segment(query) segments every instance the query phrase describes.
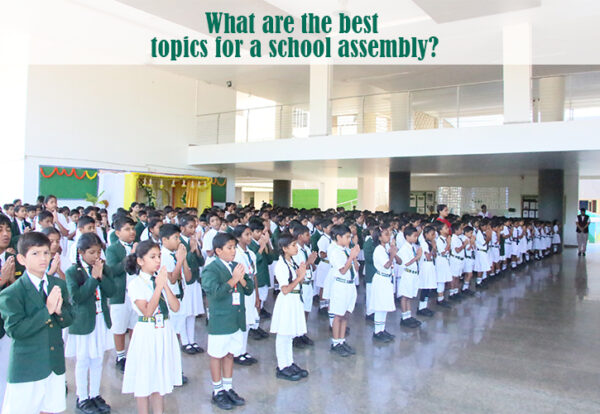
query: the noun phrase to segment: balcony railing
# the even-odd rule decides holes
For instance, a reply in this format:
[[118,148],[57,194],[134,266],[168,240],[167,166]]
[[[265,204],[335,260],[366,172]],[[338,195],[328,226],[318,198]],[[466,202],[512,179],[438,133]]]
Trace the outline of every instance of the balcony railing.
[[[462,128],[504,124],[503,91],[503,81],[493,81],[436,88],[330,99],[331,121],[331,135],[348,135],[364,133],[443,128]],[[195,145],[256,142],[309,136],[310,115],[308,103],[280,105],[217,113],[198,115]],[[564,120],[568,121],[581,118],[600,117],[600,71],[564,75]],[[540,78],[533,78],[532,83],[532,107],[531,122],[540,122],[539,88]]]

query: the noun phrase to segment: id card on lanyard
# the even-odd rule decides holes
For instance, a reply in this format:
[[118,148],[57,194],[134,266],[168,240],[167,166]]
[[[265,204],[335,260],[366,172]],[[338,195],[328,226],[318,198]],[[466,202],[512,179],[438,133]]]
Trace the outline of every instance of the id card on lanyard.
[[241,305],[241,301],[240,292],[237,291],[237,284],[233,293],[232,291],[232,305],[237,306]]
[[155,329],[164,328],[164,316],[162,313],[158,313],[154,316],[155,320]]
[[101,301],[100,295],[99,288],[96,288],[95,298],[96,314],[99,314],[103,312],[102,310]]

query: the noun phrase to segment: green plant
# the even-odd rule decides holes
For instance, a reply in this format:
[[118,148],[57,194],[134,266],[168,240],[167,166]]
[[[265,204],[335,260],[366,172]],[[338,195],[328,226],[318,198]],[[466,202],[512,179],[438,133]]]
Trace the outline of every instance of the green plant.
[[108,207],[108,201],[106,200],[100,200],[100,197],[104,194],[104,190],[97,195],[95,196],[89,193],[86,193],[86,196],[85,200],[95,206],[98,204],[103,204]]

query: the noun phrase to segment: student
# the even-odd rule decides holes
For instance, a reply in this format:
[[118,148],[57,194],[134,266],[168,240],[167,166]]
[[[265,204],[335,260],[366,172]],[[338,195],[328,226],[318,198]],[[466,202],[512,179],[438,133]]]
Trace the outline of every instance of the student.
[[[248,335],[250,331],[254,331],[255,339],[265,339],[258,330],[260,319],[258,309],[260,307],[257,290],[256,269],[257,258],[255,253],[248,248],[252,240],[252,232],[248,226],[242,225],[237,225],[231,233],[237,239],[236,253],[234,261],[243,265],[246,274],[252,280],[255,287],[253,291],[249,296],[245,298],[246,331],[243,332],[243,345],[241,355],[234,357],[234,362],[240,365],[251,365],[257,363],[257,359],[247,352]],[[230,218],[235,215],[231,214],[228,217]]]
[[373,256],[376,246],[372,237],[373,233],[377,230],[377,226],[372,225],[369,230],[369,235],[365,239],[363,247],[365,266],[364,265],[365,273],[365,292],[366,298],[365,302],[366,320],[374,321],[374,311],[372,310],[371,301],[372,281],[376,271],[373,260]]
[[27,206],[27,215],[26,220],[29,224],[30,228],[33,229],[35,228],[35,219],[37,214],[37,210],[35,206]]
[[373,264],[376,270],[372,280],[370,304],[371,308],[374,312],[374,328],[373,339],[379,342],[387,343],[394,340],[395,336],[385,330],[387,312],[393,312],[396,310],[394,298],[393,267],[395,263],[401,263],[397,255],[398,251],[394,239],[391,242],[390,225],[385,223],[373,231],[373,244],[377,246],[374,250],[373,255]]
[[68,290],[72,300],[75,318],[70,328],[66,348],[66,357],[76,357],[75,377],[77,398],[76,405],[77,411],[84,414],[105,413],[110,412],[110,407],[100,395],[100,384],[102,376],[102,364],[105,351],[114,348],[114,341],[110,334],[111,322],[107,298],[115,293],[115,286],[108,269],[100,257],[102,249],[102,243],[99,237],[94,233],[86,233],[79,238],[77,245],[78,254],[75,263],[66,271],[66,281]]
[[206,265],[210,264],[211,261],[214,260],[214,255],[213,240],[216,235],[220,232],[221,222],[221,218],[216,214],[212,213],[208,215],[208,219],[210,227],[210,229],[206,232],[202,241],[202,253],[204,254],[206,261]]
[[[252,233],[252,240],[248,248],[254,252],[257,258],[256,271],[256,277],[258,285],[258,297],[260,301],[260,308],[259,315],[261,319],[270,319],[271,315],[264,307],[265,303],[267,299],[270,286],[270,280],[269,267],[272,263],[274,259],[274,254],[270,249],[270,245],[268,233],[262,221],[258,219],[250,221],[249,226]],[[260,338],[268,337],[268,333],[260,328],[257,328]],[[251,333],[256,340],[258,338],[255,333]]]
[[488,287],[483,282],[491,268],[489,263],[488,254],[488,245],[491,239],[491,230],[489,227],[489,219],[483,218],[479,223],[479,229],[475,230],[476,244],[474,270],[476,274],[476,286],[481,289],[485,289]]
[[123,378],[122,393],[133,393],[136,400],[138,414],[149,414],[150,404],[154,414],[164,414],[164,395],[171,393],[174,387],[182,385],[182,369],[181,356],[177,339],[170,320],[170,310],[179,311],[179,301],[170,289],[168,282],[168,273],[165,267],[160,268],[161,264],[160,246],[149,239],[140,243],[132,254],[127,257],[126,271],[130,274],[136,274],[129,284],[127,294],[138,317],[138,322],[134,328],[129,349],[128,359]]
[[[51,212],[46,210],[42,210],[38,215],[37,218],[37,222],[36,231],[40,231],[47,227],[54,227],[54,223],[53,225],[54,220],[53,216]],[[62,233],[61,236],[62,238]]]
[[445,299],[445,288],[447,283],[452,282],[452,275],[449,260],[451,246],[450,229],[446,223],[437,226],[439,233],[435,241],[437,254],[435,260],[435,268],[437,280],[437,306],[444,308],[450,308],[451,306],[449,302]]
[[465,256],[463,272],[464,278],[464,282],[461,291],[461,293],[465,295],[472,296],[475,294],[470,288],[470,283],[473,275],[473,271],[475,259],[475,251],[476,247],[475,240],[474,231],[473,227],[467,225],[464,227],[462,236],[461,237],[462,241],[467,243],[465,246],[464,252]]
[[560,250],[561,240],[560,233],[560,229],[558,220],[554,220],[552,224],[552,233],[553,231],[552,240],[552,249],[553,253],[558,253]]
[[[96,230],[96,224],[95,219],[88,215],[84,215],[78,220],[77,225],[76,235],[74,237],[69,249],[68,259],[69,265],[75,264],[77,259],[78,251],[77,246],[79,238],[84,234],[93,233],[95,234]],[[102,257],[104,254],[102,251]],[[103,259],[105,258],[101,257]]]
[[419,275],[419,261],[422,255],[422,248],[416,246],[416,244],[419,234],[416,228],[411,225],[405,228],[404,233],[406,243],[400,249],[399,256],[404,266],[403,272],[399,284],[399,293],[401,298],[402,319],[400,325],[412,328],[418,327],[421,323],[415,318],[411,316],[411,310],[410,301],[417,296],[419,285],[418,277]]
[[52,277],[48,278],[45,273],[50,261],[50,242],[44,234],[37,232],[28,232],[21,237],[18,244],[18,261],[26,268],[26,272],[10,286],[0,292],[0,313],[3,317],[6,333],[12,340],[9,359],[8,381],[2,409],[2,413],[57,413],[66,410],[65,365],[62,330],[73,323],[73,315],[65,282],[60,279]]
[[136,233],[135,242],[139,242],[141,234],[142,234],[148,225],[148,214],[146,210],[140,210],[138,213],[138,222],[136,223],[134,228]]
[[460,283],[460,278],[463,273],[465,261],[465,249],[469,242],[466,238],[462,238],[463,232],[463,225],[459,222],[452,223],[452,234],[450,244],[450,257],[449,259],[452,278],[449,300],[456,301],[460,300],[462,296],[459,291]]
[[59,231],[52,227],[48,227],[44,229],[43,228],[42,233],[46,235],[50,241],[50,253],[51,257],[49,267],[48,265],[47,275],[61,278],[63,280],[67,279],[64,272],[67,270],[63,270],[63,265],[61,260],[60,247],[60,241],[61,237]]
[[210,316],[208,326],[208,343],[207,352],[210,357],[210,368],[213,386],[212,402],[222,409],[230,409],[234,406],[240,406],[245,404],[245,400],[238,395],[233,389],[233,357],[241,355],[243,344],[243,332],[246,328],[245,305],[244,296],[250,296],[254,288],[253,282],[245,273],[243,264],[234,262],[236,250],[236,240],[233,235],[225,233],[218,233],[211,242],[216,258],[213,262],[206,266],[203,272],[203,281],[210,311]]
[[276,334],[276,350],[277,362],[276,377],[292,381],[296,381],[308,376],[308,371],[295,364],[293,360],[293,338],[305,335],[307,331],[301,295],[302,283],[306,273],[306,262],[298,266],[292,258],[298,253],[298,246],[290,233],[284,232],[279,235],[278,242],[278,247],[281,255],[275,269],[275,276],[282,292],[276,298],[271,326],[271,332]]
[[106,253],[106,264],[109,268],[115,285],[115,293],[109,297],[110,303],[110,315],[112,323],[112,331],[114,338],[116,356],[116,367],[122,372],[124,372],[126,360],[125,340],[125,336],[128,331],[134,328],[137,319],[130,302],[125,300],[128,282],[133,277],[126,274],[125,263],[125,258],[135,250],[134,242],[135,238],[134,222],[130,217],[122,216],[117,218],[113,224],[117,241],[108,247]]
[[[435,225],[427,225],[420,234],[417,239],[422,250],[422,254],[419,261],[418,268],[418,286],[420,290],[417,315],[422,316],[431,317],[436,313],[428,308],[428,302],[429,298],[436,297],[437,287],[437,276],[435,264],[435,260],[437,252],[437,246],[436,242],[437,234]],[[410,324],[406,321],[405,326],[410,327],[414,327],[420,325],[420,321],[415,318]]]
[[353,312],[356,301],[356,287],[354,283],[354,279],[358,268],[357,257],[360,251],[360,246],[356,245],[351,249],[349,249],[350,241],[350,231],[348,227],[344,225],[339,225],[331,227],[332,246],[328,251],[328,258],[331,264],[332,282],[329,308],[329,312],[333,314],[334,318],[332,326],[332,341],[331,350],[340,356],[345,357],[356,354],[354,350],[345,340],[346,331],[349,314]]
[[182,343],[182,351],[192,354],[197,352],[190,343],[184,344],[183,341],[187,341],[186,320],[189,316],[190,308],[183,306],[187,283],[192,280],[192,273],[187,261],[187,251],[185,246],[181,242],[179,226],[172,224],[164,224],[161,228],[160,232],[161,242],[161,266],[165,266],[168,273],[168,284],[170,289],[181,304],[178,311],[171,309],[170,316],[175,332],[180,336]]
[[331,268],[329,259],[327,254],[329,246],[332,241],[330,233],[333,225],[331,220],[326,219],[321,222],[321,225],[323,232],[317,244],[319,257],[319,263],[317,267],[315,282],[315,288],[319,289],[319,294],[320,298],[319,305],[319,313],[325,314],[330,312],[327,311],[328,304],[327,300],[323,298],[323,292],[327,277]]
[[[310,231],[307,226],[301,225],[295,229],[294,238],[298,247],[298,253],[292,257],[298,267],[304,262],[306,266],[306,273],[302,285],[302,299],[306,322],[312,309],[314,293],[313,284],[313,273],[316,269],[315,261],[317,257],[317,253],[311,251],[310,242]],[[311,346],[315,343],[305,334],[301,336],[294,338],[294,345],[297,347]]]
[[15,207],[14,215],[13,228],[13,238],[16,239],[12,242],[16,245],[18,241],[18,237],[27,232],[31,230],[30,224],[26,221],[27,211],[26,207],[21,205],[22,206]]
[[195,327],[195,323],[196,317],[205,313],[203,301],[203,295],[200,280],[200,267],[204,265],[204,258],[201,253],[198,240],[195,231],[197,226],[195,217],[187,214],[181,216],[179,220],[181,232],[180,237],[181,243],[186,249],[186,261],[191,273],[191,277],[188,282],[186,278],[185,294],[182,299],[181,306],[186,314],[185,325],[181,333],[182,345],[185,353],[190,354],[203,353],[204,349],[196,342]]

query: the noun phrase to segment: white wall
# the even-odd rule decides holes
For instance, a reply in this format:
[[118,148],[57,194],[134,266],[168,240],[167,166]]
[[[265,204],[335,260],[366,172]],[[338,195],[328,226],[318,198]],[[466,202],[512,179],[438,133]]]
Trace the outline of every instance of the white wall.
[[579,181],[579,199],[584,200],[595,200],[600,199],[600,178],[581,178]]
[[187,166],[187,147],[194,139],[196,124],[196,81],[166,72],[143,66],[31,66],[29,72],[27,115],[25,197],[26,201],[34,201],[38,191],[38,165],[53,165],[92,168],[112,168],[116,170],[204,175],[215,175]]

